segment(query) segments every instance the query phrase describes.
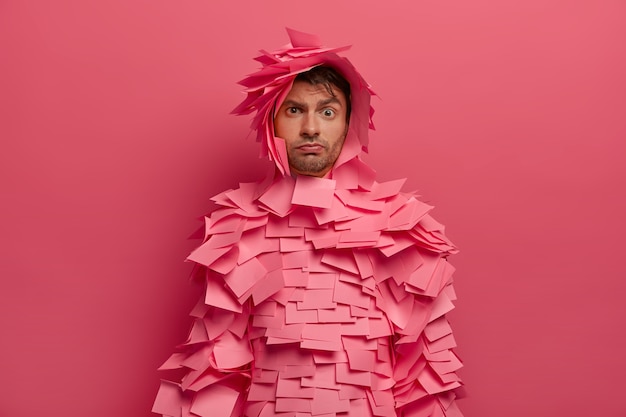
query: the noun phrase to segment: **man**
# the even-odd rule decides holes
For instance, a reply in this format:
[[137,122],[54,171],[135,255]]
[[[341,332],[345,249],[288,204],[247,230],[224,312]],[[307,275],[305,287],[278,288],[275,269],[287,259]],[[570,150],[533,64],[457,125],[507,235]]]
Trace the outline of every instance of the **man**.
[[442,227],[427,214],[433,208],[400,191],[403,181],[375,182],[375,173],[359,157],[367,147],[367,132],[371,126],[370,87],[346,59],[336,55],[341,49],[322,48],[314,36],[290,30],[291,45],[257,58],[264,68],[242,81],[249,95],[234,112],[241,114],[257,111],[253,124],[264,152],[276,165],[275,173],[262,181],[227,191],[213,198],[221,207],[206,218],[206,240],[188,258],[198,264],[197,274],[206,283],[205,297],[191,313],[195,320],[188,340],[161,368],[185,371],[180,383],[163,381],[152,411],[166,416],[267,417],[462,416],[455,404],[454,389],[461,385],[455,372],[462,365],[451,349],[456,345],[444,313],[453,309],[452,271],[445,257],[457,251],[443,234]]

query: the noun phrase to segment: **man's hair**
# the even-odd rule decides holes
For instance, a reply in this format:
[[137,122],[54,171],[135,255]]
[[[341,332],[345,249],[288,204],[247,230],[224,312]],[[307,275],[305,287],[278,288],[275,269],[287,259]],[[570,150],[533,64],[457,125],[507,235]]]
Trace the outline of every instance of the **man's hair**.
[[321,65],[323,66],[317,66],[306,72],[301,73],[296,76],[295,81],[303,81],[313,85],[323,85],[329,94],[335,97],[333,87],[339,89],[345,96],[347,104],[346,121],[349,121],[351,109],[350,83],[337,71],[332,67]]

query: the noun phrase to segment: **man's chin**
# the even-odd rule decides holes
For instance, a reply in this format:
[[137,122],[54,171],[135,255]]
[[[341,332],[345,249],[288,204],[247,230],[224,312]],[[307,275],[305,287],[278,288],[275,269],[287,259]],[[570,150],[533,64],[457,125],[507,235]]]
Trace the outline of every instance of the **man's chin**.
[[321,177],[325,175],[329,171],[331,167],[323,166],[324,167],[314,166],[296,166],[290,165],[290,170],[294,173],[298,175],[312,176],[317,177]]

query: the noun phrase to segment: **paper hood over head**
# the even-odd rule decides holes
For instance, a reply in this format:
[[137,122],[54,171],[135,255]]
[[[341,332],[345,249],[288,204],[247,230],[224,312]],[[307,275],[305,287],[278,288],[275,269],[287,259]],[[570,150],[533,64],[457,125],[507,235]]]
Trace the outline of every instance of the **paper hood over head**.
[[290,90],[296,76],[317,66],[326,65],[334,68],[349,82],[351,89],[351,112],[348,132],[341,154],[335,164],[335,168],[356,157],[363,151],[367,151],[369,129],[373,129],[372,116],[374,111],[370,104],[371,98],[375,93],[347,58],[339,56],[338,52],[348,50],[350,46],[331,48],[322,47],[320,40],[317,36],[286,28],[291,42],[280,49],[270,52],[261,49],[261,55],[254,59],[263,65],[261,69],[238,82],[245,87],[246,99],[235,108],[232,113],[240,115],[256,112],[251,125],[252,129],[257,131],[257,141],[261,142],[262,154],[272,160],[283,175],[290,175],[286,147],[283,139],[275,137],[273,119],[275,109],[279,107]]

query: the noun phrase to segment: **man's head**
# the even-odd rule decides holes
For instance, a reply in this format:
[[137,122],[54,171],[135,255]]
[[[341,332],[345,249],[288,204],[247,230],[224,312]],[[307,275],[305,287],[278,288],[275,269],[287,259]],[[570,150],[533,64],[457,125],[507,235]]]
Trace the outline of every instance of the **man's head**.
[[296,174],[322,177],[330,171],[340,154],[347,134],[351,108],[350,84],[333,68],[326,66],[318,66],[297,76],[294,81],[292,87],[274,116],[275,135],[285,140],[290,170]]
[[[373,129],[371,98],[374,93],[369,85],[347,58],[340,55],[348,46],[334,47],[324,47],[317,36],[287,28],[290,43],[273,51],[262,50],[260,55],[254,58],[262,67],[239,82],[245,88],[246,98],[233,110],[234,114],[245,115],[255,113],[251,126],[261,147],[261,156],[265,156],[276,165],[278,175],[300,174],[314,176],[323,176],[339,165],[348,164],[368,149],[369,129]],[[304,134],[295,129],[295,120],[286,117],[285,111],[290,111],[292,117],[297,114],[298,108],[287,109],[283,102],[285,96],[290,95],[289,99],[298,103],[294,98],[295,93],[303,93],[304,86],[315,87],[316,92],[323,96],[322,100],[334,98],[343,106],[338,111],[344,116],[334,119],[333,129],[327,129],[327,123],[318,134]],[[316,148],[324,152],[298,152],[293,144],[305,139],[315,142],[311,135],[321,144],[327,139],[328,147]],[[327,134],[338,126],[341,134],[336,135]]]

